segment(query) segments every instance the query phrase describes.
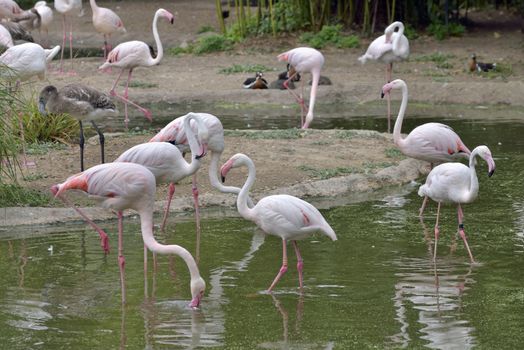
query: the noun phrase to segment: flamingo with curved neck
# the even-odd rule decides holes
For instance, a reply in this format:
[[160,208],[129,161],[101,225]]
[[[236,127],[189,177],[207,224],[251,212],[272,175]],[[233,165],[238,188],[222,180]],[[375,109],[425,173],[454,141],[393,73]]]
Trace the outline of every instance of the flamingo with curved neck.
[[487,146],[482,145],[475,148],[472,152],[469,161],[469,166],[459,163],[445,163],[437,166],[429,173],[425,184],[420,187],[418,192],[419,196],[424,196],[430,198],[438,203],[437,216],[435,227],[434,260],[436,259],[437,244],[439,233],[439,229],[438,225],[441,203],[456,203],[458,216],[458,229],[469,255],[471,263],[474,263],[474,259],[468,244],[464,230],[463,219],[462,203],[471,203],[478,197],[479,185],[475,167],[477,156],[485,160],[488,166],[488,176],[491,177],[495,170],[495,164],[491,152]]
[[[458,135],[449,126],[439,123],[426,123],[416,127],[404,139],[401,135],[401,129],[408,102],[408,89],[406,84],[402,79],[397,79],[384,85],[382,89],[382,96],[389,95],[392,90],[401,90],[402,94],[402,100],[398,115],[393,130],[393,138],[395,143],[402,153],[413,158],[430,162],[432,168],[434,163],[438,163],[454,161],[464,158],[468,158],[471,152],[462,141]],[[422,215],[428,199],[426,197],[418,213]]]
[[[153,212],[156,184],[154,176],[148,169],[141,165],[132,163],[115,163],[100,164],[78,174],[71,176],[64,182],[51,187],[52,193],[57,197],[69,203],[64,195],[65,191],[73,189],[80,190],[96,199],[102,207],[113,209],[118,212],[119,244],[119,261],[120,263],[123,252],[123,227],[122,223],[123,217],[122,210],[127,209],[132,209],[138,212],[141,222],[142,237],[147,248],[153,252],[161,254],[174,254],[180,256],[186,264],[189,270],[191,279],[190,283],[192,299],[189,305],[193,307],[198,307],[205,291],[205,282],[200,275],[196,262],[190,253],[184,248],[178,245],[162,245],[155,240],[153,233]],[[125,303],[125,286],[124,265],[119,263],[122,290],[122,303]]]
[[291,241],[297,257],[297,268],[299,275],[299,284],[301,291],[303,287],[303,261],[296,241],[309,237],[316,232],[320,232],[335,241],[338,237],[319,211],[311,204],[296,197],[288,195],[273,195],[262,198],[258,203],[251,208],[248,205],[248,197],[249,191],[255,181],[256,171],[253,161],[246,155],[239,153],[231,157],[221,168],[221,173],[223,181],[229,171],[233,168],[244,166],[248,167],[248,177],[237,197],[237,210],[242,217],[255,223],[264,233],[281,237],[283,245],[283,254],[282,265],[278,273],[268,289],[270,293],[288,269],[287,248],[287,240]]
[[[299,47],[280,54],[277,57],[279,61],[286,61],[294,68],[295,72],[284,83],[284,85],[297,101],[301,108],[301,125],[302,129],[307,129],[314,118],[314,109],[321,69],[324,63],[324,56],[318,50],[307,47]],[[298,73],[303,74],[310,71],[312,78],[309,105],[307,108],[303,99],[304,91],[304,79],[302,80],[301,87],[302,91],[300,96],[290,90],[288,86],[289,82],[293,80]],[[304,118],[304,112],[306,112],[305,121]]]
[[[359,57],[358,60],[363,64],[369,60],[376,61],[380,61],[386,64],[386,81],[387,83],[391,82],[392,76],[393,63],[407,59],[410,51],[409,42],[404,34],[404,26],[402,22],[396,21],[391,24],[385,29],[384,34],[374,40],[369,46],[365,54]],[[388,133],[391,129],[391,105],[389,95],[387,101],[388,115]],[[398,28],[398,32],[394,30]]]
[[[110,94],[122,100],[125,105],[125,122],[127,127],[129,119],[128,118],[127,105],[130,104],[139,109],[147,119],[152,120],[152,113],[148,110],[133,102],[128,99],[128,93],[129,83],[131,79],[133,69],[139,66],[149,67],[159,64],[163,57],[163,47],[158,33],[157,22],[160,17],[165,17],[172,25],[174,21],[174,16],[168,11],[164,9],[158,9],[155,14],[152,25],[153,34],[157,48],[157,56],[153,57],[151,48],[145,43],[141,41],[131,41],[122,43],[116,46],[109,54],[105,63],[100,66],[98,70],[103,70],[110,67],[115,67],[122,68],[111,89]],[[117,94],[115,89],[122,75],[125,70],[128,70],[128,77],[123,97]]]

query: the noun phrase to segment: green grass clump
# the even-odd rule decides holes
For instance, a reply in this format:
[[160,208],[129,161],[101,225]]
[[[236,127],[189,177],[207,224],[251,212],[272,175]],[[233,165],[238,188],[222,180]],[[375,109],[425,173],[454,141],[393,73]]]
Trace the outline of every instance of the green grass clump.
[[431,62],[435,63],[436,67],[442,69],[448,69],[453,68],[453,66],[448,60],[452,58],[455,58],[456,56],[452,54],[444,54],[440,52],[436,52],[428,55],[422,55],[414,58],[415,61],[420,62]]
[[401,151],[399,149],[395,148],[389,148],[385,150],[385,154],[387,158],[399,158],[403,157],[403,155]]
[[0,184],[0,207],[27,206],[35,207],[40,206],[49,206],[50,202],[50,196],[33,189],[28,189],[20,186],[16,184]]
[[259,64],[234,64],[233,66],[225,68],[220,69],[219,72],[221,74],[225,74],[227,75],[237,73],[249,73],[264,72],[274,70],[274,69],[266,67],[266,66]]
[[490,79],[499,78],[505,79],[513,73],[512,68],[513,67],[509,64],[497,63],[497,66],[493,69],[487,72],[480,72],[481,75],[485,76]]
[[47,154],[51,151],[60,150],[66,149],[67,147],[65,144],[57,142],[52,142],[46,141],[48,142],[41,142],[31,143],[27,145],[26,149],[26,153],[29,155],[42,155]]
[[230,130],[225,130],[224,133],[227,136],[240,137],[244,137],[250,139],[297,139],[303,137],[304,130],[300,129],[285,129],[281,130],[276,130],[254,131]]
[[321,169],[314,168],[307,165],[303,165],[298,167],[299,170],[307,172],[309,175],[319,179],[326,179],[338,176],[362,172],[356,168],[348,167],[341,167]]
[[208,25],[203,25],[205,26],[200,27],[198,31],[196,32],[199,34],[205,33],[208,32],[214,32],[214,28],[212,26]]
[[462,36],[465,31],[465,27],[459,24],[455,23],[449,23],[446,27],[446,25],[438,22],[434,22],[429,25],[426,29],[429,35],[434,36],[438,40],[442,40],[449,37],[454,36]]
[[345,36],[341,34],[342,26],[340,25],[324,25],[321,30],[317,33],[308,32],[304,33],[300,36],[300,41],[305,43],[316,49],[321,49],[327,45],[331,44],[339,48],[354,48],[360,46],[360,42],[358,37],[353,35]]
[[24,135],[26,143],[30,144],[32,143],[51,142],[58,141],[66,143],[78,134],[79,130],[78,121],[68,115],[62,114],[51,114],[43,115],[39,112],[35,102],[30,102],[28,105],[26,110],[22,112],[22,116],[24,128]]
[[224,36],[217,34],[213,34],[199,38],[192,50],[193,54],[199,55],[213,52],[226,51],[231,49],[233,45],[233,42]]
[[[154,83],[147,82],[143,82],[138,80],[133,80],[129,82],[129,87],[134,88],[154,88],[158,87],[158,84]],[[122,85],[120,86],[125,86],[126,83],[124,82],[120,84]]]

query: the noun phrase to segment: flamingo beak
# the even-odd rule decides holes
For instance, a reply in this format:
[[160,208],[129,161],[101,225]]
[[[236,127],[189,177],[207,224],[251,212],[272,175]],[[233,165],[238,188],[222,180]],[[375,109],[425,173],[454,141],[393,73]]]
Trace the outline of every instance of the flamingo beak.
[[198,308],[200,304],[202,297],[202,293],[200,293],[192,299],[189,305],[189,307],[194,308]]
[[384,91],[381,91],[381,99],[383,99],[385,95]]
[[51,186],[50,190],[53,195],[53,196],[57,197],[59,190],[59,186],[55,184]]
[[488,167],[488,177],[490,177],[494,174],[496,166],[494,160],[490,157],[485,161],[487,161]]
[[202,144],[201,149],[201,153],[194,158],[199,159],[203,157],[207,154],[207,144]]
[[39,101],[38,108],[39,112],[43,115],[47,115],[47,112],[45,106],[46,106],[43,100],[44,99],[40,99]]

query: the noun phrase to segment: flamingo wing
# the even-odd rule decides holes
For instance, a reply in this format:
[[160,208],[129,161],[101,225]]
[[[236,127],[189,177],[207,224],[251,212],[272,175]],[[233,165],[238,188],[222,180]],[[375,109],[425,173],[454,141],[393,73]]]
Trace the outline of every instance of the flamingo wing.
[[461,163],[444,163],[434,168],[427,177],[425,184],[420,187],[418,192],[420,196],[427,196],[438,202],[463,202],[462,197],[470,188],[470,168]]
[[132,68],[148,64],[148,60],[151,56],[149,46],[141,41],[129,41],[120,44],[115,47],[109,54],[106,63],[100,67],[102,69],[108,66],[112,66],[124,68]]

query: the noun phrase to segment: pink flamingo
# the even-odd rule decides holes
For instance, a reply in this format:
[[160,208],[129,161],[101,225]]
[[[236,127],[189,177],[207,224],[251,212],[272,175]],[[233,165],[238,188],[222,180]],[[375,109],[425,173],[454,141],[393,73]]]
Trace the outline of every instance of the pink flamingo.
[[114,12],[108,8],[100,7],[96,4],[95,0],[90,0],[90,3],[92,10],[93,15],[92,16],[93,24],[97,32],[102,33],[104,37],[104,60],[106,59],[108,54],[112,48],[110,40],[112,34],[117,32],[122,33],[126,33],[126,30],[122,21],[118,15]]
[[242,218],[253,221],[264,233],[281,237],[283,245],[283,256],[282,265],[278,273],[268,289],[270,293],[277,283],[286,271],[288,266],[287,251],[287,241],[291,239],[297,258],[297,268],[299,275],[299,284],[301,291],[303,287],[303,261],[296,240],[307,238],[316,232],[321,232],[333,240],[337,240],[336,234],[318,210],[310,204],[296,197],[288,195],[273,195],[262,198],[255,206],[249,208],[247,203],[248,193],[255,180],[256,172],[254,163],[248,156],[238,153],[231,157],[221,168],[222,180],[231,169],[242,166],[248,166],[248,177],[237,198],[237,208]]
[[[170,183],[168,197],[161,226],[161,230],[163,233],[166,223],[170,206],[175,190],[175,184],[188,176],[195,174],[200,167],[200,160],[206,153],[208,134],[207,128],[198,115],[194,114],[190,114],[184,121],[184,127],[187,131],[187,137],[191,149],[192,157],[191,163],[186,162],[180,150],[173,144],[166,142],[150,142],[137,145],[122,153],[114,162],[128,162],[140,164],[149,169],[155,176],[157,183]],[[198,130],[199,140],[189,125],[193,119],[198,125]]]
[[[465,145],[460,138],[449,126],[439,123],[426,123],[419,126],[412,130],[406,138],[402,138],[401,133],[402,124],[408,100],[408,91],[406,83],[402,79],[397,79],[384,85],[382,89],[382,97],[385,93],[389,96],[391,90],[401,89],[402,93],[402,100],[399,112],[394,126],[393,135],[394,142],[404,155],[414,158],[430,162],[433,169],[433,163],[438,163],[454,161],[463,158],[469,158],[471,152]],[[418,214],[422,216],[424,210],[427,202],[427,197],[425,197]]]
[[424,185],[419,188],[418,195],[430,198],[438,203],[437,216],[435,225],[434,260],[436,260],[437,244],[439,233],[439,229],[438,225],[441,203],[457,203],[458,223],[458,229],[470,257],[471,263],[475,262],[467,241],[464,230],[463,219],[464,215],[461,206],[462,203],[472,203],[478,196],[479,185],[475,168],[477,155],[485,160],[488,166],[488,176],[491,177],[495,170],[495,164],[488,146],[477,146],[473,151],[469,159],[469,167],[461,163],[446,163],[436,166],[429,174]]
[[11,19],[15,18],[19,15],[22,14],[23,11],[15,1],[11,0],[0,0],[0,19]]
[[45,33],[45,40],[44,38],[43,43],[47,48],[48,44],[48,29],[53,21],[53,12],[51,8],[47,6],[46,1],[38,1],[34,6],[34,8],[38,13],[40,17],[40,26],[38,27],[40,35],[42,38],[41,32],[44,31]]
[[[154,16],[152,27],[153,33],[157,47],[158,52],[156,58],[152,57],[150,47],[145,43],[141,41],[131,41],[122,43],[116,46],[109,54],[105,63],[98,68],[101,70],[111,67],[116,67],[123,68],[115,81],[110,91],[110,94],[119,98],[125,103],[125,118],[126,128],[129,120],[128,118],[127,105],[128,103],[134,106],[144,113],[147,118],[151,119],[152,115],[150,111],[129,100],[128,97],[128,89],[133,69],[139,66],[145,66],[145,67],[157,65],[163,57],[163,47],[158,33],[157,22],[159,17],[165,17],[172,25],[175,19],[170,12],[164,9],[158,9]],[[118,81],[126,68],[129,72],[124,94],[123,96],[118,95],[115,91]]]
[[186,264],[189,270],[191,278],[191,291],[192,299],[189,305],[193,307],[198,307],[205,291],[205,283],[200,274],[196,262],[190,253],[183,247],[176,245],[162,245],[155,240],[153,233],[153,211],[156,187],[154,175],[146,168],[138,164],[130,163],[108,163],[95,166],[85,171],[69,177],[65,182],[52,186],[51,190],[54,195],[69,204],[67,198],[63,195],[65,191],[74,189],[82,191],[99,201],[102,207],[112,209],[118,212],[119,248],[119,260],[122,294],[122,302],[125,303],[125,286],[124,272],[125,260],[123,256],[123,209],[132,209],[138,212],[141,222],[142,237],[147,248],[153,252],[161,254],[174,254],[180,256]]
[[[322,67],[324,63],[324,56],[316,49],[305,47],[299,47],[280,54],[277,57],[279,61],[286,61],[295,69],[295,73],[290,76],[284,84],[286,88],[295,98],[301,107],[301,126],[304,130],[308,128],[314,117],[314,109],[320,73]],[[303,74],[307,72],[310,72],[312,76],[312,84],[310,93],[309,108],[306,107],[303,99],[304,89],[304,79],[302,79],[301,87],[303,88],[300,96],[288,88],[289,82],[295,78],[296,74]],[[304,112],[307,111],[306,116],[304,121]]]
[[[393,63],[407,59],[409,55],[409,41],[404,35],[404,26],[402,22],[397,21],[388,26],[385,30],[385,34],[374,40],[369,46],[365,54],[358,58],[363,65],[368,60],[380,61],[386,64],[386,82],[390,82],[392,78]],[[388,133],[391,129],[391,109],[390,98],[388,94],[387,104],[388,108]],[[398,28],[397,32],[394,31]]]
[[[64,51],[66,43],[66,27],[67,17],[80,14],[82,10],[82,0],[54,0],[54,4],[55,8],[58,12],[62,14],[63,20],[63,38],[61,54],[59,72],[62,73],[63,71],[63,59]],[[69,43],[71,67],[71,74],[75,73],[73,69],[73,49],[72,45],[73,31],[73,24],[71,18],[70,20]]]
[[[232,193],[237,194],[240,192],[240,188],[232,186],[224,186],[218,177],[218,164],[225,147],[223,126],[218,117],[208,113],[194,113],[192,112],[175,119],[158,132],[149,142],[172,142],[184,153],[190,151],[189,146],[188,138],[185,126],[185,120],[191,115],[197,115],[204,123],[208,131],[208,137],[207,148],[211,153],[211,162],[209,168],[209,177],[211,185],[223,193]],[[197,173],[193,174],[192,188],[194,200],[197,234],[200,232],[199,210],[198,199],[199,194],[197,184]],[[198,132],[198,130],[196,122],[189,122],[193,132]],[[253,204],[252,201],[248,197],[248,203],[252,208]]]

